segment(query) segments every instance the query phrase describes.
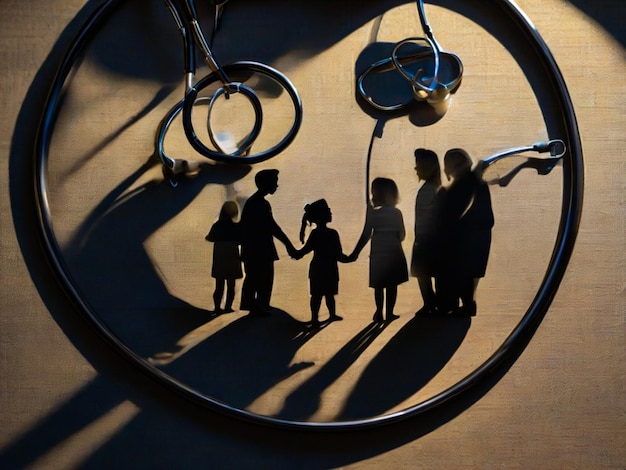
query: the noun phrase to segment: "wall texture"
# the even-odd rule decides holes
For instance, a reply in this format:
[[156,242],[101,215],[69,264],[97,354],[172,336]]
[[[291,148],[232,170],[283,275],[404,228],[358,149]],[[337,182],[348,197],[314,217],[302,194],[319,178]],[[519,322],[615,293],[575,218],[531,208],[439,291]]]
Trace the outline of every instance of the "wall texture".
[[[289,468],[622,468],[626,467],[626,431],[624,381],[625,284],[624,169],[626,72],[623,4],[617,1],[593,2],[594,7],[558,0],[524,0],[517,3],[527,13],[550,48],[566,80],[578,118],[585,159],[585,204],[577,244],[565,278],[544,321],[518,360],[464,397],[425,416],[380,429],[346,433],[310,433],[276,430],[242,422],[196,407],[145,377],[106,345],[59,291],[44,264],[35,231],[31,200],[26,184],[37,110],[62,49],[69,39],[68,26],[84,2],[65,0],[6,2],[0,22],[0,88],[3,108],[0,147],[2,191],[0,306],[0,467],[5,468]],[[100,98],[120,99],[126,86],[142,89],[144,77],[127,77],[86,67],[88,85],[67,98],[73,114],[62,117],[66,133],[58,148],[72,148],[88,141],[92,131],[81,119],[81,102],[103,107],[97,126],[106,126],[118,112]],[[345,138],[346,126],[334,127],[333,112],[340,112],[342,103],[330,91],[322,93],[312,85],[301,90],[313,116],[320,115],[318,129],[333,152],[346,150],[332,144]],[[302,63],[282,61],[297,80],[323,75],[316,57],[332,62],[343,54],[341,47],[363,38],[353,34],[322,53],[309,53]],[[525,124],[537,122],[535,113],[519,107],[508,114],[508,134],[495,137],[493,148],[500,148],[515,139],[526,139]],[[514,321],[504,318],[500,336],[468,337],[468,344],[478,349],[466,356],[468,367],[499,344]],[[295,209],[283,217],[294,222],[289,234],[295,238],[303,199],[288,197],[286,182],[274,202],[280,208],[294,198]],[[327,149],[305,127],[303,143],[319,155]],[[489,123],[477,119],[467,127],[474,135],[490,133]],[[338,223],[355,211],[348,206],[334,210]],[[284,176],[308,170],[281,162]],[[194,303],[210,292],[206,285],[190,297]],[[164,242],[155,236],[147,245],[157,253]],[[442,25],[434,29],[442,31],[446,47],[454,38]],[[472,334],[490,334],[477,320]],[[505,74],[493,82],[510,86],[511,78]],[[66,221],[79,214],[82,208],[71,206]],[[461,90],[469,90],[474,76],[470,72]],[[440,11],[428,6],[434,26]],[[271,396],[255,405],[272,408]],[[492,57],[481,65],[494,73]],[[144,144],[137,138],[133,148],[140,154]],[[358,234],[347,229],[348,246]],[[173,293],[185,288],[174,281],[170,286]],[[356,281],[347,275],[345,281],[350,290]],[[346,384],[333,388],[330,393],[341,393]],[[346,188],[341,187],[331,190],[331,198]],[[355,119],[350,125],[357,129],[363,120]],[[342,80],[340,69],[330,79]],[[406,197],[408,214],[413,197]],[[304,184],[312,193],[320,188]],[[124,176],[113,171],[107,178]],[[195,256],[181,249],[180,256]],[[346,321],[345,330],[357,325]],[[512,256],[512,263],[525,261]]]

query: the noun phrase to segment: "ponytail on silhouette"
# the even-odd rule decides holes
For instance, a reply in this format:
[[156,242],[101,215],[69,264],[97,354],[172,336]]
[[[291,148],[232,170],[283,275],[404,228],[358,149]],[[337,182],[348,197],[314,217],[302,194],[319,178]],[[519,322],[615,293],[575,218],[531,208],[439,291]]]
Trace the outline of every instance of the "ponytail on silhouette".
[[330,209],[325,199],[321,199],[305,205],[302,220],[300,234],[300,239],[303,244],[304,242],[304,237],[307,225],[325,223],[330,221]]
[[304,208],[304,215],[303,213],[299,237],[301,243],[304,243],[305,236],[306,226],[311,224],[310,223],[309,216],[310,204],[306,204]]

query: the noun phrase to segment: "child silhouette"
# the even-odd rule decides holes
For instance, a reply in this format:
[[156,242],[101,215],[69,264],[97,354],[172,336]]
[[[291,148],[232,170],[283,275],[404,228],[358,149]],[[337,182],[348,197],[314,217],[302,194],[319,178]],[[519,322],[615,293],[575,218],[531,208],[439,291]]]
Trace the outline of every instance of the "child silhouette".
[[[234,222],[240,211],[235,201],[226,201],[222,207],[218,219],[212,226],[205,238],[207,241],[214,242],[212,265],[212,276],[217,280],[213,296],[215,308],[215,313],[230,313],[234,311],[232,306],[235,295],[235,280],[243,277],[239,247],[241,240],[241,231],[239,223]],[[225,285],[227,289],[224,310],[220,309]]]
[[315,224],[315,228],[311,232],[304,246],[294,252],[294,259],[300,259],[311,251],[314,253],[310,265],[309,271],[311,322],[313,326],[319,325],[319,311],[322,299],[324,297],[330,314],[329,321],[337,321],[343,319],[336,314],[335,296],[338,292],[339,274],[337,262],[348,262],[348,257],[343,253],[338,232],[326,225],[332,221],[332,213],[326,201],[322,199],[305,206],[300,233],[300,239],[303,243],[307,224]]
[[368,208],[364,230],[353,252],[349,257],[350,262],[356,260],[360,252],[371,238],[369,278],[369,284],[374,290],[376,309],[372,321],[383,322],[383,303],[386,308],[386,318],[388,322],[399,317],[393,313],[397,297],[397,285],[408,281],[408,271],[406,259],[401,244],[405,237],[405,230],[402,213],[395,207],[399,201],[399,192],[396,184],[393,180],[386,178],[375,178],[371,184],[372,206]]

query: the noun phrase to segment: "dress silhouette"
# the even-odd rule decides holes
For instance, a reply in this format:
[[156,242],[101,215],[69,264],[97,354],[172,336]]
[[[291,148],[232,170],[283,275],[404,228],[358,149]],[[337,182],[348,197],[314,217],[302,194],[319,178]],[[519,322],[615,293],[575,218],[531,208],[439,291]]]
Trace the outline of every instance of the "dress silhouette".
[[[218,220],[212,226],[205,239],[214,243],[211,274],[216,280],[215,289],[213,295],[215,313],[230,313],[234,311],[232,307],[235,295],[235,288],[236,280],[243,277],[239,247],[241,240],[241,226],[234,221],[239,212],[236,202],[228,201],[223,204]],[[224,309],[221,308],[221,302],[223,297],[225,284],[227,288]]]
[[309,273],[311,320],[313,325],[319,325],[319,311],[323,296],[329,309],[329,321],[343,320],[336,312],[335,295],[338,295],[339,275],[338,262],[348,262],[348,257],[343,253],[339,235],[337,231],[326,226],[332,221],[332,213],[325,200],[321,199],[311,204],[306,205],[301,227],[300,240],[304,243],[304,233],[307,224],[312,223],[316,225],[310,234],[303,248],[295,251],[295,258],[299,259],[313,251],[313,257],[310,264]]
[[399,200],[399,194],[397,186],[393,180],[386,178],[375,178],[372,183],[371,189],[372,195],[372,207],[368,208],[364,230],[353,252],[349,257],[351,261],[357,258],[360,252],[367,242],[371,240],[369,271],[369,286],[374,288],[376,310],[373,317],[374,321],[379,322],[383,321],[383,304],[385,305],[386,319],[391,320],[399,317],[393,313],[397,297],[397,285],[408,281],[408,272],[406,259],[402,246],[406,233],[402,213],[395,207]]
[[278,170],[269,169],[259,171],[255,176],[255,182],[258,189],[246,202],[243,208],[240,223],[242,227],[242,237],[241,254],[244,265],[245,275],[242,290],[240,310],[249,310],[251,315],[267,315],[271,313],[270,300],[273,286],[274,274],[274,262],[279,259],[274,242],[275,237],[286,246],[288,253],[292,254],[295,249],[290,241],[274,219],[271,206],[264,196],[274,194],[278,187]]

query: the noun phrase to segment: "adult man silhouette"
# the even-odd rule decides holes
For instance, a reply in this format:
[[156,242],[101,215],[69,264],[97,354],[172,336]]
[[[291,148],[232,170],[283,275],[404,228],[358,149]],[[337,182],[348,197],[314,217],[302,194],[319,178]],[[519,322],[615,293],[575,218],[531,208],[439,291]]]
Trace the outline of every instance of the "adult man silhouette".
[[289,254],[293,256],[295,249],[293,245],[274,219],[270,203],[264,198],[268,195],[274,194],[278,187],[278,170],[274,169],[260,170],[255,176],[255,183],[258,189],[245,203],[240,220],[243,232],[241,250],[241,255],[245,271],[245,276],[242,288],[241,309],[250,311],[250,315],[269,315],[271,310],[270,303],[274,277],[274,262],[279,259],[274,242],[275,237],[285,245]]
[[439,303],[442,298],[441,291],[441,243],[439,229],[441,223],[439,220],[442,203],[445,199],[446,191],[441,182],[441,171],[438,156],[433,150],[419,148],[414,151],[416,173],[422,184],[416,195],[415,204],[415,220],[414,229],[415,235],[410,266],[411,275],[417,278],[418,283],[424,306],[417,311],[415,315],[443,313],[439,310]]

